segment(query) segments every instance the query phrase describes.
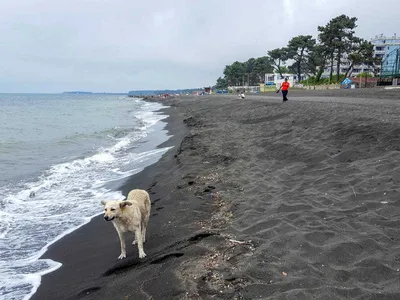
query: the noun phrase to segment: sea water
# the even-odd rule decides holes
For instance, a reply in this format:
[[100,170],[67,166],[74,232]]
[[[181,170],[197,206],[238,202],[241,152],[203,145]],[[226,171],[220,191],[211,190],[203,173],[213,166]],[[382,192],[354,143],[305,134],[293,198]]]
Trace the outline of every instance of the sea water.
[[40,284],[41,276],[60,267],[60,263],[46,259],[39,259],[49,245],[68,233],[89,222],[92,217],[102,212],[99,202],[103,199],[124,199],[119,189],[129,176],[141,171],[145,167],[157,161],[169,148],[157,148],[157,146],[168,139],[163,120],[166,116],[156,111],[164,107],[160,104],[145,102],[141,100],[120,95],[29,94],[0,94],[0,300],[29,299]]

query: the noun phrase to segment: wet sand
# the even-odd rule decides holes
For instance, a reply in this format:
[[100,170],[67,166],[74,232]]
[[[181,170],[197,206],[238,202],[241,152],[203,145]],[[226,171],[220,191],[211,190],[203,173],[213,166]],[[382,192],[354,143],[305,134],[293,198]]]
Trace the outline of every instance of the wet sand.
[[44,256],[63,262],[63,268],[43,277],[42,284],[32,299],[311,299],[400,299],[400,167],[400,92],[367,89],[359,91],[290,91],[288,103],[282,103],[278,94],[255,95],[239,101],[236,96],[218,95],[160,100],[172,106],[166,111],[170,115],[168,128],[174,136],[167,144],[175,146],[160,161],[129,180],[123,188],[125,194],[132,188],[148,188],[153,201],[148,240],[144,247],[148,257],[139,261],[136,247],[128,246],[127,259],[118,262],[119,242],[113,226],[99,217],[53,245]]

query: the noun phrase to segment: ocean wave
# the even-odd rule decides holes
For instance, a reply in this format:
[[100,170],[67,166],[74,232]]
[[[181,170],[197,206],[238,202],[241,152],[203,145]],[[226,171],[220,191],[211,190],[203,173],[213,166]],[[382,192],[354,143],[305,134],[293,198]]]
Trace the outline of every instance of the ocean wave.
[[71,143],[82,141],[85,141],[89,139],[100,139],[107,138],[114,139],[119,139],[135,132],[140,133],[142,130],[136,127],[126,128],[114,127],[110,128],[100,131],[96,131],[89,133],[81,133],[77,132],[74,134],[66,136],[56,142],[60,145],[65,145]]
[[[157,136],[152,127],[166,116],[153,112],[162,106],[144,103],[140,112],[136,111],[135,116],[138,121],[134,129],[123,129],[117,128],[100,134],[109,134],[115,141],[112,146],[100,148],[90,156],[52,165],[37,178],[27,182],[10,183],[0,188],[0,217],[3,221],[0,225],[0,247],[2,251],[0,255],[0,298],[5,300],[12,299],[29,299],[40,284],[41,276],[58,268],[62,264],[49,260],[39,259],[51,244],[70,232],[87,223],[92,217],[101,213],[100,201],[106,198],[119,200],[124,198],[120,192],[106,186],[111,182],[121,180],[140,171],[149,164],[159,159],[169,148],[160,148],[143,151],[132,151],[139,143]],[[167,137],[164,133],[162,143]]]
[[0,145],[0,153],[4,153],[5,154],[14,152],[16,149],[20,149],[24,148],[25,144],[24,142],[20,141],[2,141]]

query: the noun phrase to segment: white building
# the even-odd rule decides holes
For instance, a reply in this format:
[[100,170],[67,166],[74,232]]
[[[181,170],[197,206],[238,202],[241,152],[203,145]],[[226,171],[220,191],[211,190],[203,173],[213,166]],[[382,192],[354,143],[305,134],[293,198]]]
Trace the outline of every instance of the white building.
[[[400,48],[400,39],[395,34],[391,37],[387,37],[382,34],[378,35],[371,39],[371,42],[374,46],[374,57],[378,57],[382,59],[382,60],[389,56],[389,53],[399,48]],[[368,73],[373,73],[374,69],[372,66],[364,65],[357,65],[353,66],[353,69],[351,73],[352,76],[356,76],[361,73],[367,72]],[[348,70],[350,66],[350,62],[349,62],[344,59],[340,67],[340,73],[345,74]],[[329,77],[330,71],[329,66],[324,70],[323,77]],[[336,66],[334,64],[333,73],[336,74]],[[380,67],[377,68],[380,70]]]
[[266,74],[265,75],[265,85],[268,86],[277,85],[275,86],[280,86],[286,77],[291,86],[293,86],[295,81],[295,77],[294,74],[282,74],[282,76],[278,73],[268,73]]
[[374,46],[374,53],[375,57],[378,57],[383,59],[389,55],[392,51],[400,48],[400,38],[396,36],[396,34],[393,35],[395,36],[389,37],[383,36],[383,34],[379,35],[378,34],[375,38],[371,39],[371,42]]

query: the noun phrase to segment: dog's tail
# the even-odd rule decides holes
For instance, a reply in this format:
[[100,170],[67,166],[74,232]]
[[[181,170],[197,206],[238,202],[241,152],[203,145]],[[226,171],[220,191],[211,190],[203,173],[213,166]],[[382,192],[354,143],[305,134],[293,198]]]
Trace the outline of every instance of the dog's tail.
[[144,203],[146,215],[142,215],[142,228],[147,228],[147,225],[150,217],[151,207],[151,203],[150,196],[148,192],[145,192],[145,196]]

